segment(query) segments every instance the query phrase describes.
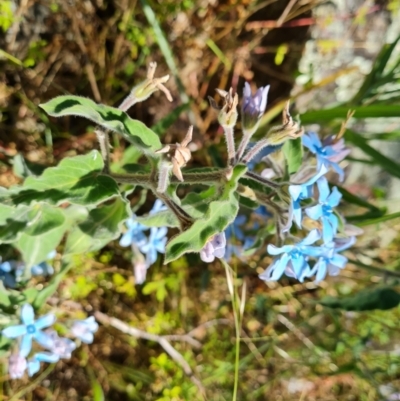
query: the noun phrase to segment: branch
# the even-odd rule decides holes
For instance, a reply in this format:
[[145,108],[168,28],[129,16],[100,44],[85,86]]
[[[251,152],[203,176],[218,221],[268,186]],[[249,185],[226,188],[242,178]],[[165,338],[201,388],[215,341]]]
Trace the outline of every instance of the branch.
[[133,337],[152,341],[158,343],[173,360],[182,368],[184,372],[198,388],[205,398],[205,390],[199,379],[195,376],[193,371],[181,354],[172,346],[165,336],[161,336],[149,333],[130,326],[117,318],[111,317],[101,312],[98,311],[94,313],[96,320],[105,325],[111,326],[125,334],[127,334]]

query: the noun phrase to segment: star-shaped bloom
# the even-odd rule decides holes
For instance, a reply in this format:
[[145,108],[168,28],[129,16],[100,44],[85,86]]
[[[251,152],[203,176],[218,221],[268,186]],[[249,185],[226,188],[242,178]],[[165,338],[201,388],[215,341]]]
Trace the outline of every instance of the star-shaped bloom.
[[356,237],[350,237],[348,238],[336,238],[331,242],[321,247],[321,253],[314,266],[307,276],[310,277],[316,274],[315,282],[318,283],[325,279],[326,275],[335,276],[339,274],[340,270],[346,266],[348,259],[344,256],[338,253],[351,247],[356,241]]
[[15,288],[16,286],[16,279],[13,273],[16,267],[16,261],[5,261],[0,264],[0,279],[4,284],[6,287],[11,288]]
[[148,228],[139,223],[135,220],[135,216],[133,216],[126,221],[128,229],[125,233],[120,239],[119,244],[123,247],[131,246],[133,244],[140,246],[145,244],[147,240],[144,232]]
[[289,185],[289,193],[291,198],[291,202],[289,207],[289,211],[288,220],[285,226],[282,230],[284,232],[288,231],[291,227],[293,219],[294,219],[297,225],[301,228],[302,214],[301,201],[307,199],[311,197],[313,193],[313,187],[315,183],[320,178],[327,172],[327,169],[323,164],[317,174],[305,182],[301,184]]
[[209,263],[215,260],[215,257],[219,258],[223,258],[226,252],[226,240],[225,233],[223,232],[213,236],[206,244],[200,252],[200,257],[203,262]]
[[165,253],[165,247],[167,240],[166,235],[168,231],[166,227],[156,228],[158,227],[152,227],[150,231],[150,235],[148,241],[139,247],[140,251],[145,254],[146,258],[146,262],[147,266],[152,265],[157,259],[157,251],[161,253]]
[[331,194],[328,183],[325,177],[321,177],[317,182],[319,193],[319,202],[317,205],[310,207],[305,210],[307,215],[314,220],[321,220],[322,224],[322,236],[324,243],[328,243],[332,241],[337,232],[338,224],[338,219],[334,212],[333,208],[339,205],[342,195],[336,187],[333,187]]
[[340,181],[343,181],[344,177],[344,173],[343,169],[339,166],[338,162],[342,160],[350,153],[350,149],[346,148],[344,144],[344,140],[340,139],[336,142],[333,137],[329,137],[322,142],[321,141],[318,136],[315,132],[309,132],[302,136],[302,142],[304,146],[308,148],[311,152],[315,154],[317,158],[318,170],[323,164],[327,167],[331,167],[338,173]]
[[46,347],[51,353],[58,356],[58,358],[69,359],[71,356],[72,351],[76,350],[76,343],[71,340],[67,338],[59,337],[56,331],[52,330],[47,330],[46,333],[49,336],[50,340]]
[[93,334],[97,331],[99,326],[95,320],[94,315],[84,320],[78,320],[74,322],[71,328],[71,332],[74,337],[79,338],[83,342],[87,344],[91,344],[94,338]]
[[50,314],[41,317],[34,321],[34,311],[32,306],[28,304],[24,304],[21,310],[21,320],[23,324],[8,327],[1,332],[6,338],[15,338],[22,337],[20,345],[20,356],[27,357],[31,350],[33,338],[34,340],[44,347],[47,347],[51,341],[48,335],[41,331],[42,329],[50,326],[54,323],[56,319],[54,315]]
[[313,230],[301,241],[292,245],[285,245],[279,248],[271,244],[268,245],[267,250],[270,255],[280,255],[279,257],[274,259],[273,263],[259,276],[262,280],[269,281],[277,281],[284,272],[287,276],[296,278],[300,281],[302,281],[309,275],[310,269],[308,262],[308,257],[313,256],[317,256],[320,252],[318,248],[311,246],[314,242],[320,239],[320,235],[318,230]]

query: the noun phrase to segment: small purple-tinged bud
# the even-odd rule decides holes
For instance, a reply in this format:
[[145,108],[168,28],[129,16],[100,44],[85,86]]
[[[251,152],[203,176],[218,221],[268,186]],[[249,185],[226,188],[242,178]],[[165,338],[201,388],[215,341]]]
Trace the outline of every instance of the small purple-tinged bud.
[[257,126],[260,118],[261,118],[265,111],[267,103],[267,99],[270,86],[261,87],[256,91],[255,95],[252,95],[251,88],[249,83],[245,82],[243,93],[242,114],[242,122],[243,130],[254,130]]
[[27,367],[27,363],[26,358],[22,356],[19,354],[12,354],[9,358],[9,374],[11,379],[15,379],[22,378]]
[[203,261],[208,263],[214,261],[216,256],[218,258],[223,258],[225,254],[226,248],[226,241],[225,232],[223,232],[213,236],[206,244],[200,252],[200,256]]

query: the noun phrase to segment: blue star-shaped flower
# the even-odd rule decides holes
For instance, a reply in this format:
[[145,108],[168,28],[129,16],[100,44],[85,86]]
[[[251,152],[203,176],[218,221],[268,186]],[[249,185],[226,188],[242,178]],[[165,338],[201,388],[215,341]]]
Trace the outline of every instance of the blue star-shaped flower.
[[315,132],[308,132],[302,136],[302,142],[304,146],[308,148],[311,152],[315,154],[317,158],[318,167],[316,168],[320,169],[323,164],[327,167],[331,167],[338,173],[340,181],[343,181],[344,177],[344,172],[342,168],[338,165],[339,160],[340,161],[350,153],[350,149],[345,148],[343,139],[336,141],[331,137],[327,138],[322,144],[318,136]]
[[166,235],[168,231],[166,227],[157,228],[153,226],[150,231],[150,235],[148,241],[139,247],[140,251],[145,254],[146,258],[146,263],[148,267],[154,263],[157,259],[157,251],[161,253],[165,253],[165,247],[167,240]]
[[310,272],[306,277],[310,277],[316,274],[315,282],[318,283],[325,279],[326,275],[335,276],[339,274],[340,270],[346,266],[348,259],[344,256],[338,253],[351,247],[356,241],[356,237],[350,237],[348,238],[336,238],[331,242],[325,245],[320,248],[321,252],[319,258]]
[[128,229],[125,233],[120,239],[119,244],[123,247],[131,246],[132,243],[138,246],[144,245],[146,243],[147,239],[144,232],[148,228],[139,223],[135,220],[134,215],[126,221]]
[[338,219],[333,210],[339,203],[342,195],[336,187],[333,188],[331,194],[328,183],[324,176],[317,180],[319,192],[319,202],[317,205],[310,207],[305,210],[307,215],[314,220],[321,220],[322,224],[322,236],[324,243],[328,243],[332,241],[337,232],[338,224]]
[[315,183],[320,178],[327,172],[327,168],[323,165],[317,174],[305,182],[301,184],[293,185],[289,185],[289,193],[291,197],[291,202],[289,208],[289,213],[288,220],[285,226],[282,230],[284,232],[288,231],[291,227],[293,219],[294,219],[297,225],[301,228],[302,214],[301,201],[307,199],[311,197],[313,192],[313,187]]
[[41,331],[43,328],[51,326],[55,322],[56,318],[52,313],[39,318],[35,322],[34,317],[34,311],[32,306],[28,304],[24,304],[21,310],[21,320],[23,324],[8,327],[1,332],[6,338],[15,338],[22,337],[20,345],[20,355],[25,357],[30,353],[32,345],[32,338],[34,340],[44,347],[46,347],[50,344],[51,340],[47,334]]
[[84,320],[78,320],[74,322],[71,328],[71,332],[74,337],[79,338],[83,342],[87,344],[91,344],[94,338],[93,334],[98,330],[98,325],[93,315]]
[[302,241],[292,245],[285,245],[279,248],[271,244],[268,245],[267,250],[270,255],[281,255],[280,257],[276,258],[270,266],[259,276],[262,280],[269,281],[277,281],[284,272],[287,276],[296,278],[302,282],[309,274],[311,270],[308,261],[308,256],[317,256],[320,252],[318,247],[309,246],[321,238],[317,229],[311,231]]

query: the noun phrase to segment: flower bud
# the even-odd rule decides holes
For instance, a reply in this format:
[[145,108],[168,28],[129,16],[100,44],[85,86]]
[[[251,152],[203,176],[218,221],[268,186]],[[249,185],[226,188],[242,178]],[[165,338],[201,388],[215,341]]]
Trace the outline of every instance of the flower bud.
[[270,86],[260,87],[256,92],[254,96],[252,95],[250,85],[246,82],[243,92],[242,115],[242,124],[243,130],[249,131],[254,130],[257,126],[260,119],[264,113],[266,108],[267,102],[267,98]]

